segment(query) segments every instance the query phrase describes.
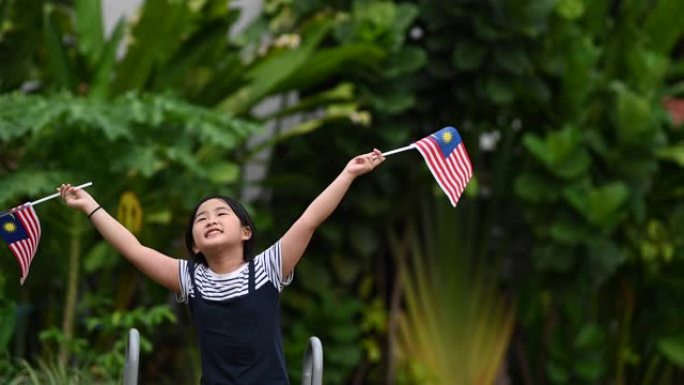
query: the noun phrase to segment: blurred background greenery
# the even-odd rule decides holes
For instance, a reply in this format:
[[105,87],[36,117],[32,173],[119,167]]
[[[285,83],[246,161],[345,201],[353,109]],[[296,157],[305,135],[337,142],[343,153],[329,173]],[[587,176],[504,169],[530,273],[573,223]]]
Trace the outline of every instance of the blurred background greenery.
[[[282,295],[285,348],[293,384],[300,382],[301,361],[308,336],[317,335],[324,341],[326,384],[560,384],[671,385],[684,383],[684,139],[681,101],[684,96],[684,2],[679,0],[617,1],[559,0],[457,0],[383,1],[265,0],[257,17],[236,31],[240,11],[225,0],[146,0],[132,17],[122,18],[107,33],[101,0],[0,0],[0,208],[5,209],[53,192],[61,182],[95,182],[90,191],[146,244],[183,259],[182,235],[188,211],[202,195],[218,192],[236,196],[246,203],[255,217],[262,247],[274,242],[352,156],[376,148],[388,150],[405,145],[449,124],[459,128],[474,165],[475,175],[456,209],[451,208],[417,152],[392,155],[380,169],[356,182],[337,211],[319,230],[297,270],[295,281]],[[198,384],[199,357],[186,307],[174,303],[173,296],[141,275],[104,243],[83,218],[55,200],[37,207],[44,233],[27,282],[19,287],[17,264],[6,246],[0,252],[0,381],[15,384],[120,384],[126,329],[136,326],[143,336],[141,384]]]

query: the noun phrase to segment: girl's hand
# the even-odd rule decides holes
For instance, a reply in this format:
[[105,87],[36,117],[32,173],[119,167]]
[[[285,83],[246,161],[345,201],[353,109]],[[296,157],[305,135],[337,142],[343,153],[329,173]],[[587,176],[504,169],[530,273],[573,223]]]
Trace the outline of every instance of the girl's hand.
[[97,203],[92,197],[92,196],[82,189],[76,189],[70,184],[63,184],[57,189],[61,196],[61,197],[68,206],[72,208],[78,209],[82,211],[87,212],[97,207]]
[[384,162],[385,158],[380,150],[375,149],[371,152],[366,154],[360,155],[352,159],[346,166],[344,170],[345,171],[355,177],[365,174],[371,171],[383,162]]

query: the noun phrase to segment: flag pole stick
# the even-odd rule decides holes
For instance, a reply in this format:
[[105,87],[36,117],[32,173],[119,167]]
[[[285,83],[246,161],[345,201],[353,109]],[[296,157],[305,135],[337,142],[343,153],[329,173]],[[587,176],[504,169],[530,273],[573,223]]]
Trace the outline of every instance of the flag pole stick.
[[[29,205],[35,205],[43,202],[57,197],[60,196],[60,193],[55,193],[53,194],[45,197],[29,203],[31,204]],[[82,189],[88,187],[92,185],[92,182],[87,182],[87,183],[74,187],[76,189]]]
[[[61,194],[57,193],[56,193],[51,195],[50,195],[32,202],[26,203],[32,206],[43,202],[57,197]],[[92,185],[94,183],[90,182],[86,183],[75,187],[75,189],[80,189],[88,187]],[[14,209],[10,209],[10,210],[0,212],[0,217],[10,214],[15,211]]]
[[386,156],[401,152],[416,148],[414,144],[412,144],[410,145],[396,149],[382,153],[383,156]]

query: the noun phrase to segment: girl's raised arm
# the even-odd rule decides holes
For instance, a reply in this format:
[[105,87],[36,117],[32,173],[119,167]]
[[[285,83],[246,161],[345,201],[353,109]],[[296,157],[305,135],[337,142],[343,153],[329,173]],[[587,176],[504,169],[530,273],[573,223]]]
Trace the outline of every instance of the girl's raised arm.
[[313,234],[320,224],[324,222],[337,207],[355,178],[371,171],[385,160],[381,152],[376,149],[372,152],[357,156],[350,161],[334,181],[321,193],[314,200],[281,239],[282,275],[287,276],[291,273],[303,254],[310,241]]
[[93,224],[106,241],[118,251],[139,270],[153,280],[176,293],[180,292],[179,275],[179,265],[177,260],[141,244],[133,234],[105,211],[85,190],[73,188],[69,183],[58,188],[61,196],[68,206],[82,211],[87,214]]

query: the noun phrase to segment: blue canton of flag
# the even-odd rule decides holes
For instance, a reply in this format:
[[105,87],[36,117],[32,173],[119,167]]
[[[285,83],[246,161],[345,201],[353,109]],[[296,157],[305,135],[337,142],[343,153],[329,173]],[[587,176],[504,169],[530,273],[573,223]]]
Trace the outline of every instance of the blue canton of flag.
[[442,153],[445,158],[451,155],[451,154],[458,146],[462,142],[459,134],[454,127],[446,127],[442,129],[431,135],[437,142],[440,148]]
[[21,223],[15,216],[11,214],[7,214],[1,218],[0,223],[2,224],[0,230],[0,234],[4,240],[7,244],[11,244],[19,241],[28,239],[29,238],[25,228]]
[[38,218],[31,204],[26,204],[12,210],[8,213],[0,214],[0,235],[7,244],[14,255],[20,267],[20,283],[23,284],[28,274],[31,263],[37,249],[40,240],[41,230]]
[[472,165],[460,135],[455,128],[448,126],[414,143],[415,146],[424,158],[433,175],[442,189],[448,196],[452,205],[455,207],[459,199],[472,175]]

